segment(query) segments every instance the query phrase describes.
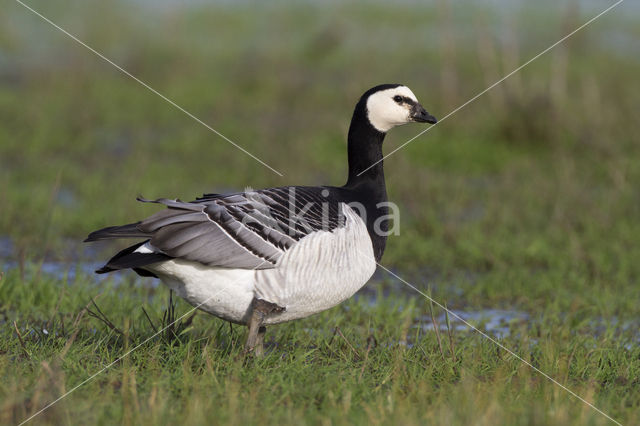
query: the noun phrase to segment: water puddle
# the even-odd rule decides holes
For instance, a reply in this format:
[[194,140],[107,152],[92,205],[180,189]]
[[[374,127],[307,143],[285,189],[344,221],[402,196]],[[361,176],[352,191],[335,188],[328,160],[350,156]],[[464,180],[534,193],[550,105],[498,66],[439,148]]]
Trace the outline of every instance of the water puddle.
[[[98,244],[93,246],[82,245],[76,242],[70,242],[68,249],[61,255],[67,260],[56,261],[47,259],[41,262],[22,262],[17,259],[12,241],[6,237],[0,237],[0,271],[6,274],[18,270],[26,280],[38,277],[49,277],[72,285],[78,279],[89,280],[95,284],[99,284],[109,280],[116,286],[125,283],[136,283],[155,288],[161,285],[160,280],[140,277],[131,271],[122,271],[118,273],[97,275],[93,272],[102,265],[112,251],[108,246]],[[415,319],[412,328],[423,333],[433,332],[436,326],[441,333],[456,332],[473,332],[466,322],[495,338],[502,339],[516,333],[530,329],[531,325],[543,320],[523,311],[511,309],[462,309],[450,309],[447,325],[447,315],[439,308],[433,320],[430,314],[423,315]],[[372,308],[391,296],[401,295],[407,299],[422,297],[401,281],[386,272],[378,270],[369,284],[356,293],[353,298]],[[615,317],[606,319],[599,317],[586,322],[574,332],[598,337],[612,332],[618,336],[630,336],[627,348],[637,347],[640,343],[640,319],[620,320]],[[432,288],[446,291],[445,299],[464,301],[464,290],[454,285],[435,271],[424,269],[412,282],[428,282]],[[466,279],[473,281],[476,277],[470,272]],[[401,304],[397,309],[404,309]]]
[[[449,322],[449,327],[447,324],[447,315],[443,313],[434,317],[435,321],[439,330],[446,333],[449,329],[452,331],[471,331],[471,328],[460,319],[462,319],[473,326],[486,333],[499,339],[504,338],[510,335],[512,329],[527,324],[530,319],[530,315],[524,312],[513,310],[485,309],[479,310],[463,310],[451,309],[448,316]],[[430,315],[424,315],[419,319],[418,324],[414,326],[426,331],[432,331],[436,328]]]
[[[109,280],[117,285],[138,280],[139,276],[132,271],[124,271],[113,274],[95,274],[95,270],[101,267],[105,262],[115,251],[109,244],[100,243],[90,244],[83,244],[73,240],[63,242],[63,249],[56,252],[55,256],[46,256],[44,260],[35,261],[21,258],[21,253],[17,253],[14,245],[10,238],[0,236],[0,272],[6,274],[18,270],[22,277],[26,280],[43,277],[59,280],[72,285],[77,279],[84,279],[88,278],[95,283],[100,283]],[[149,285],[154,287],[159,285],[158,280],[151,280]]]
[[98,262],[82,262],[72,263],[66,262],[46,261],[39,263],[28,263],[21,267],[20,262],[14,260],[10,260],[3,263],[1,267],[4,272],[8,272],[12,270],[22,268],[25,279],[31,278],[35,276],[45,276],[69,282],[73,282],[81,275],[89,275],[94,273],[95,270],[101,266]]
[[13,244],[10,238],[6,237],[0,237],[0,259],[5,258],[3,259],[7,259],[10,258],[13,254],[14,249],[13,248]]

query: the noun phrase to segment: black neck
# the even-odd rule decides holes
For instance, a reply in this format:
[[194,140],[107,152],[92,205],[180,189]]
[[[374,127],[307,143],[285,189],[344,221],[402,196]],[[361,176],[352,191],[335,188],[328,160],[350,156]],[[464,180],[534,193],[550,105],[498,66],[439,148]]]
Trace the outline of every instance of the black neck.
[[348,160],[349,172],[346,187],[354,187],[363,182],[375,182],[384,186],[384,179],[382,145],[385,135],[373,127],[368,120],[365,103],[362,99],[356,106],[351,123],[348,135]]
[[359,202],[366,210],[364,219],[372,242],[376,261],[380,261],[386,245],[386,234],[381,234],[380,231],[386,232],[388,228],[388,221],[384,221],[376,226],[376,222],[379,218],[388,214],[388,208],[385,203],[387,198],[382,159],[382,144],[386,133],[378,131],[371,125],[367,116],[365,100],[361,100],[356,106],[348,135],[348,159],[349,171],[348,180],[344,188],[349,194],[349,200]]

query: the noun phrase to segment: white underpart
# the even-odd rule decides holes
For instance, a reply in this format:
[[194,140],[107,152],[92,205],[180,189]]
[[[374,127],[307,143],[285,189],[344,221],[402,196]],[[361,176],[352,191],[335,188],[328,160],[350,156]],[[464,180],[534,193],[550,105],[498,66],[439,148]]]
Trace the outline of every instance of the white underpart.
[[247,323],[251,312],[250,307],[254,296],[285,308],[283,312],[267,316],[265,324],[273,324],[305,317],[330,308],[349,298],[369,280],[376,268],[372,244],[364,222],[351,208],[343,204],[342,208],[346,219],[345,226],[331,231],[317,231],[303,238],[280,258],[275,268],[259,270],[219,268],[207,266],[194,262],[177,259],[162,262],[144,267],[154,273],[180,296],[193,305],[220,318],[237,323]]
[[134,252],[137,253],[147,254],[152,253],[161,253],[161,250],[160,250],[153,246],[150,242],[146,242],[146,243],[137,248]]
[[369,96],[367,103],[368,118],[371,124],[379,131],[385,133],[395,126],[405,124],[412,121],[410,117],[410,106],[406,105],[400,105],[392,99],[397,95],[409,98],[416,102],[418,102],[416,97],[408,87],[404,86],[398,86],[398,87],[377,92]]

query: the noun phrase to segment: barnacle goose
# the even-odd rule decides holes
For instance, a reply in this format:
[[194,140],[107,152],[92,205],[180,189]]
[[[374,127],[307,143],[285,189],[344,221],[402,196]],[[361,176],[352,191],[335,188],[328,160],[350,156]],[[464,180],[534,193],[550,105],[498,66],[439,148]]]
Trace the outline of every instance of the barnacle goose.
[[193,306],[228,321],[247,325],[249,329],[245,350],[261,353],[266,325],[302,318],[333,307],[350,297],[370,279],[385,249],[388,211],[382,160],[382,142],[390,128],[410,122],[436,123],[436,119],[424,110],[409,87],[397,84],[383,84],[366,91],[356,105],[348,134],[348,180],[343,187],[319,186],[292,186],[224,194],[207,194],[191,202],[167,199],[147,200],[138,197],[139,201],[161,204],[166,208],[139,222],[105,228],[91,233],[85,241],[125,238],[137,238],[143,240],[118,253],[96,272],[101,273],[130,268],[143,276],[157,277]]

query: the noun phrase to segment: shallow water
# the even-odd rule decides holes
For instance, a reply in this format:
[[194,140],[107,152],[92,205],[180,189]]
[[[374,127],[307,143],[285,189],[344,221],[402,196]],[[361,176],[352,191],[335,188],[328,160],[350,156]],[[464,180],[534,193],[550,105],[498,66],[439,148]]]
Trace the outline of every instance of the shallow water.
[[[51,277],[72,284],[77,278],[81,277],[91,276],[93,281],[100,282],[110,279],[117,284],[123,282],[129,273],[108,275],[106,274],[95,274],[94,271],[102,266],[103,262],[87,262],[85,261],[72,263],[65,261],[44,261],[40,263],[30,263],[25,266],[22,272],[25,279],[29,279],[38,276]],[[14,269],[20,269],[20,262],[13,260],[3,262],[0,267],[3,272],[8,272]]]
[[[484,332],[497,338],[503,338],[509,336],[513,327],[524,324],[531,318],[529,314],[521,311],[493,309],[472,310],[465,310],[451,309],[448,316],[451,331],[469,331],[472,329],[463,320]],[[425,331],[432,331],[436,328],[430,315],[425,315],[420,318],[419,324],[415,327],[419,327]],[[435,321],[440,331],[447,332],[449,327],[447,325],[447,315],[443,313],[435,317]]]
[[[161,285],[160,280],[140,277],[131,271],[109,274],[97,274],[93,272],[105,263],[104,246],[97,245],[91,246],[71,243],[65,253],[66,260],[59,261],[47,259],[40,262],[21,262],[17,258],[12,241],[6,237],[0,237],[0,271],[6,273],[19,268],[25,279],[37,277],[49,277],[72,285],[78,279],[88,279],[97,284],[109,280],[116,285],[135,282],[148,287],[157,287]],[[474,331],[470,325],[495,338],[502,339],[514,333],[529,329],[533,324],[541,322],[535,315],[515,309],[496,309],[492,308],[478,309],[449,309],[448,324],[446,315],[442,309],[434,308],[437,313],[433,319],[429,313],[416,318],[412,327],[423,332],[432,332],[435,328],[434,319],[439,331],[446,333],[450,330],[457,333]],[[384,299],[398,294],[408,298],[423,297],[391,275],[379,269],[369,283],[355,294],[355,299],[373,308]],[[630,342],[624,346],[629,349],[640,344],[640,319],[622,320],[615,317],[605,318],[597,317],[582,325],[577,332],[590,334],[595,337],[613,332],[630,336]],[[410,282],[428,282],[433,290],[441,286],[453,300],[464,300],[464,290],[442,280],[438,273],[425,268],[418,278]],[[472,282],[474,274],[469,272]],[[85,260],[89,258],[97,260]],[[402,305],[397,309],[403,309]],[[405,342],[408,346],[412,344]]]
[[0,235],[0,259],[7,259],[11,257],[13,253],[14,249],[13,248],[13,244],[10,238],[6,237],[1,237]]

